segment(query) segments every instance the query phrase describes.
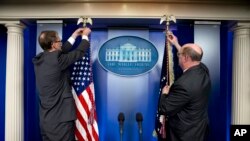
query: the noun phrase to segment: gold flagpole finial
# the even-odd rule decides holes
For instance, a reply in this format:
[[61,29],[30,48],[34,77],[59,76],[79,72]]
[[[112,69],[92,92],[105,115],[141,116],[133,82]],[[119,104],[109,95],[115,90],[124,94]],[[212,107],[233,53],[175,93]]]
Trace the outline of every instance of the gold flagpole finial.
[[78,25],[81,23],[83,23],[83,27],[86,27],[86,25],[88,22],[91,26],[92,24],[93,23],[91,18],[87,17],[80,17],[77,22],[77,26]]
[[175,23],[176,23],[176,19],[174,15],[163,15],[160,19],[160,24],[162,24],[165,20],[166,24],[166,35],[167,33],[167,32],[169,29],[170,22],[173,21]]

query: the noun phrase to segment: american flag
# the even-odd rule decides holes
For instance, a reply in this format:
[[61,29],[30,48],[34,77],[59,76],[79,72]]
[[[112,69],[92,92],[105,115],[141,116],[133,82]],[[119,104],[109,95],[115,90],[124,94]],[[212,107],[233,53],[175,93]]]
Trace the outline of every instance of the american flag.
[[77,119],[75,122],[75,132],[76,140],[81,141],[99,141],[99,137],[97,119],[95,104],[95,99],[94,86],[92,76],[92,70],[90,58],[90,51],[91,49],[89,47],[88,52],[85,56],[73,64],[71,76],[71,80],[73,83],[73,90],[72,88],[74,98],[75,100],[76,107]]
[[[167,40],[167,36],[166,35],[165,42],[165,48],[163,58],[161,74],[160,86],[159,93],[159,100],[157,101],[160,101],[160,97],[162,92],[162,88],[167,84],[170,85],[173,83],[174,79],[173,57],[172,48],[169,44]],[[158,109],[156,114],[155,125],[155,129],[153,135],[154,136],[158,138],[158,141],[165,141],[167,138],[166,131],[167,133],[167,120],[165,116],[160,114],[159,109]]]

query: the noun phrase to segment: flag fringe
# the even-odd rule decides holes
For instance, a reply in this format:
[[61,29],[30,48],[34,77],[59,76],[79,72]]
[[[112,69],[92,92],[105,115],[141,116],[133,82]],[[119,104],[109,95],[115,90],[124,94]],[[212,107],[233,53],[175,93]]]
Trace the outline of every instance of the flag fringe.
[[169,79],[170,83],[169,81],[170,86],[173,84],[175,76],[174,75],[174,68],[173,55],[172,51],[173,47],[171,46],[169,42],[168,43],[168,51],[169,59],[168,64],[169,62],[168,66],[169,64]]

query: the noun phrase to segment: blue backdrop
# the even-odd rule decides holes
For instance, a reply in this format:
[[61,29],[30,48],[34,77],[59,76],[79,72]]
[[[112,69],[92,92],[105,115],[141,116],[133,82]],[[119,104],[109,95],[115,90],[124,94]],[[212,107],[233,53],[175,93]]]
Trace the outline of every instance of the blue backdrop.
[[[152,133],[154,126],[154,121],[158,98],[159,81],[164,44],[164,26],[157,26],[160,20],[150,19],[99,19],[94,20],[94,26],[92,27],[91,42],[94,80],[95,85],[97,110],[100,141],[119,141],[119,128],[117,118],[119,112],[125,112],[124,140],[134,141],[138,139],[138,130],[135,115],[136,112],[141,112],[144,118],[143,123],[143,138],[145,141],[156,140],[152,137]],[[159,53],[159,59],[157,65],[149,72],[140,76],[132,77],[122,77],[111,74],[101,67],[98,61],[98,51],[102,44],[109,39],[116,36],[125,35],[125,34],[134,35],[145,38],[155,45]],[[220,70],[219,74],[212,74],[220,77],[217,82],[212,82],[221,86],[216,88],[216,93],[211,94],[209,110],[210,124],[210,141],[229,141],[229,129],[231,118],[231,103],[232,61],[232,32],[228,31],[227,22],[223,22],[220,27],[220,66]],[[27,26],[24,31],[24,69],[24,81],[25,119],[25,141],[37,141],[41,140],[39,132],[38,103],[35,86],[34,71],[31,59],[36,53],[36,23],[29,22],[25,22]],[[4,132],[5,92],[6,47],[7,37],[6,28],[0,25],[0,67],[1,65],[0,80],[0,140],[4,140]],[[178,37],[180,44],[194,41],[194,25],[192,20],[178,20],[174,27],[170,27]],[[75,20],[65,20],[63,26],[63,38],[64,42],[76,28]],[[182,73],[178,65],[177,60],[175,55],[175,73],[177,78]]]
[[[152,135],[154,128],[154,122],[158,99],[159,80],[161,68],[162,52],[164,48],[164,34],[161,30],[155,31],[151,31],[148,29],[125,29],[121,27],[120,29],[116,29],[96,30],[91,33],[91,43],[92,53],[93,71],[94,81],[96,93],[96,101],[98,121],[100,136],[100,140],[106,141],[109,140],[119,140],[119,128],[117,118],[119,112],[125,112],[124,136],[124,140],[129,140],[131,141],[139,139],[138,132],[137,124],[135,118],[136,112],[140,112],[144,115],[143,126],[144,127],[143,136],[144,140],[152,140],[154,139]],[[123,35],[129,35],[141,37],[150,41],[155,45],[159,53],[159,57],[157,65],[149,72],[145,74],[137,76],[129,77],[124,77],[115,75],[108,72],[99,64],[98,57],[98,52],[103,43],[112,38]],[[63,31],[63,39],[67,39],[72,32],[76,28],[76,24],[64,24]]]
[[1,66],[0,73],[0,140],[2,141],[4,140],[4,136],[5,118],[5,88],[6,70],[6,60],[7,42],[7,29],[2,25],[0,25],[0,68]]
[[39,114],[38,116],[39,110],[38,105],[39,101],[38,96],[36,92],[34,69],[33,66],[32,59],[36,54],[36,43],[37,39],[36,36],[37,32],[37,27],[36,22],[25,22],[25,23],[28,28],[24,28],[24,32],[23,30],[24,36],[24,118],[24,125],[25,141],[29,141],[34,140],[39,141],[40,139],[39,118]]

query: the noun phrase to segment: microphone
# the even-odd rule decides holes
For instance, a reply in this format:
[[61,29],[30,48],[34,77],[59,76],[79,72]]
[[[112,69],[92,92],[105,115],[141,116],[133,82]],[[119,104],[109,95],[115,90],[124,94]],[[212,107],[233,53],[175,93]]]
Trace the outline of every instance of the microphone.
[[137,113],[136,114],[136,120],[138,123],[139,135],[140,141],[142,141],[142,125],[143,117],[141,113],[139,112]]
[[123,129],[123,123],[125,119],[124,113],[120,112],[118,116],[119,127],[120,131],[119,129],[120,133],[120,141],[122,141]]

